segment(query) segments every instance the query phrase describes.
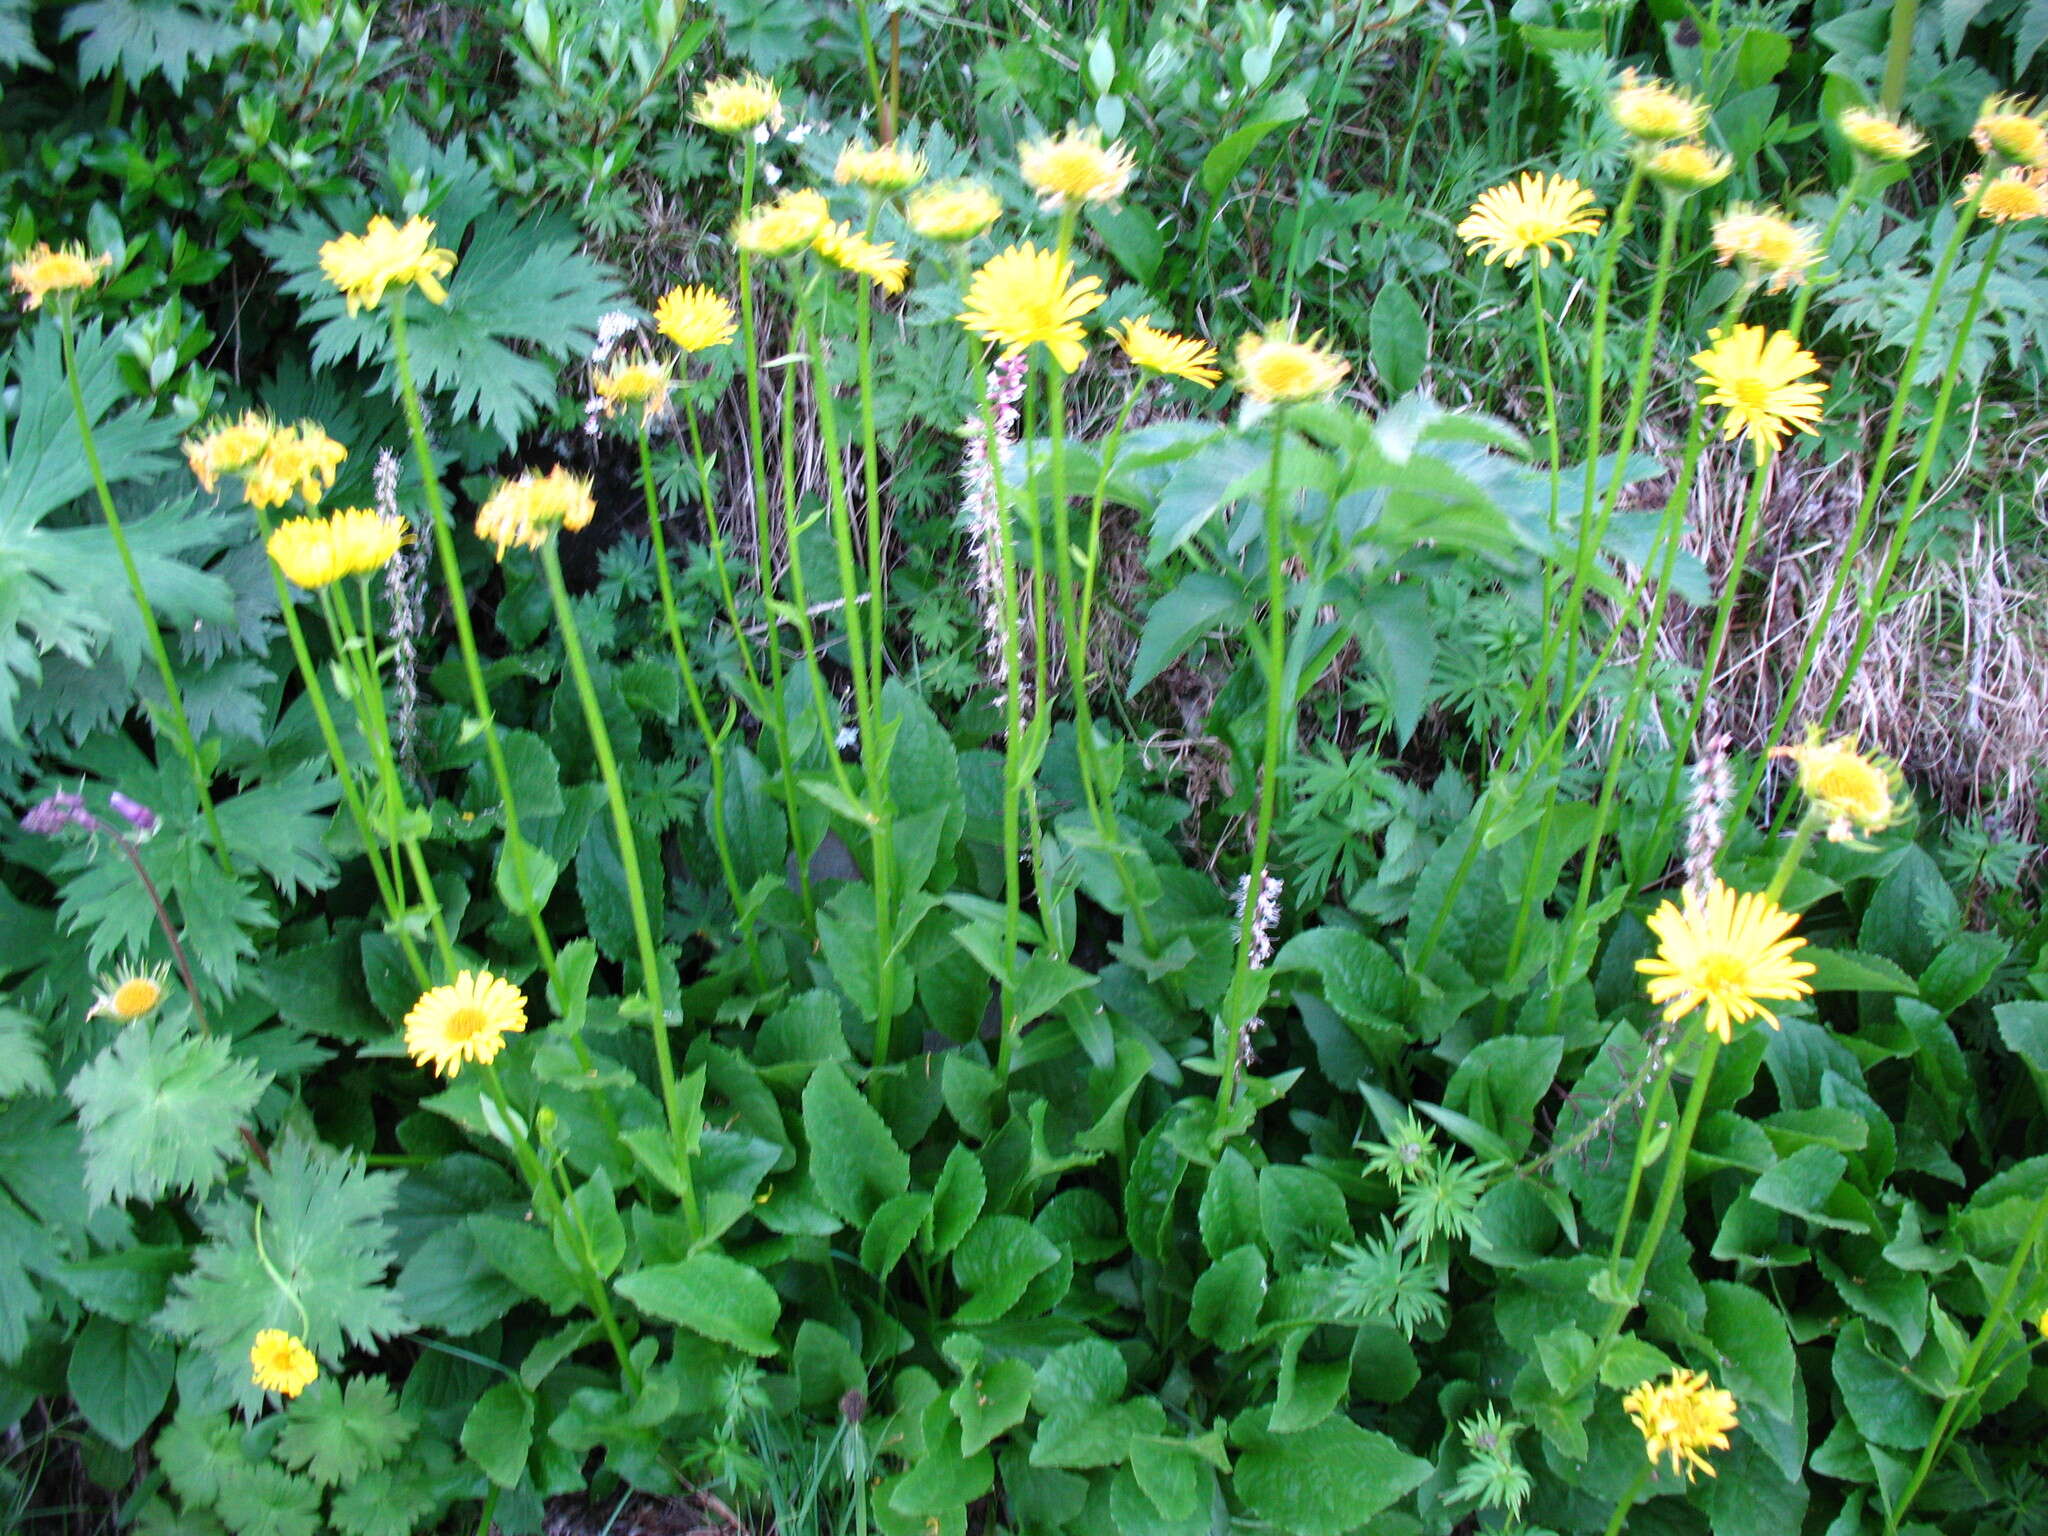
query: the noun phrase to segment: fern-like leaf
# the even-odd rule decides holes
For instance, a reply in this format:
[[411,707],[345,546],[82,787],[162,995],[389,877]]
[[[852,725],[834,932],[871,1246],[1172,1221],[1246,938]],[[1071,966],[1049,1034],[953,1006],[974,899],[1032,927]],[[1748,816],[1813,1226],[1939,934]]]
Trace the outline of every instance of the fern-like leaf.
[[131,87],[142,85],[152,74],[161,73],[173,92],[182,94],[191,68],[209,64],[236,45],[238,33],[202,9],[165,0],[88,0],[69,9],[61,27],[64,38],[80,37],[78,57],[81,72],[87,80],[120,73]]
[[53,1088],[43,1046],[35,1018],[11,1008],[0,1008],[0,1099],[26,1093],[49,1093]]

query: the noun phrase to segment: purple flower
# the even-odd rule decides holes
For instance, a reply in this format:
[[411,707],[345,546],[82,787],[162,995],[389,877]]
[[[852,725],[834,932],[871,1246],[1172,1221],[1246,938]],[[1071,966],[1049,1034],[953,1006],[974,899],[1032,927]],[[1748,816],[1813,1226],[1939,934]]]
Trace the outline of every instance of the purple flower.
[[101,831],[101,825],[90,812],[81,796],[67,791],[57,791],[36,804],[22,817],[21,824],[24,830],[36,835],[57,836],[70,827],[79,827],[91,832]]
[[111,809],[120,816],[141,836],[148,837],[158,830],[161,819],[153,810],[119,791],[113,791],[110,796]]

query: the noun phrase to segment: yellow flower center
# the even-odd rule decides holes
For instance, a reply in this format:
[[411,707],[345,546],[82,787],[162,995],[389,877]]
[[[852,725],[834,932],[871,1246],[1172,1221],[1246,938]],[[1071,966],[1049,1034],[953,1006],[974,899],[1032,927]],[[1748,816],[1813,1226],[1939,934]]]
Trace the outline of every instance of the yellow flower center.
[[1846,755],[1828,764],[1815,775],[1810,794],[1835,808],[1853,813],[1863,820],[1881,819],[1889,809],[1889,791],[1884,775],[1859,756]]
[[1291,349],[1275,349],[1260,357],[1255,366],[1256,375],[1263,386],[1274,394],[1283,396],[1306,392],[1314,387],[1315,373],[1305,358]]
[[1771,389],[1761,378],[1750,376],[1736,379],[1728,387],[1729,392],[1743,409],[1767,413],[1771,407]]
[[459,1044],[468,1041],[489,1028],[490,1020],[483,1010],[474,1006],[462,1006],[451,1012],[447,1017],[443,1026],[443,1033],[450,1042]]
[[122,982],[113,992],[112,1009],[116,1016],[124,1021],[130,1021],[150,1011],[161,1001],[163,994],[162,988],[148,976],[137,976]]
[[1718,996],[1743,990],[1748,978],[1748,965],[1744,957],[1726,952],[1711,951],[1701,955],[1699,973],[1703,991]]

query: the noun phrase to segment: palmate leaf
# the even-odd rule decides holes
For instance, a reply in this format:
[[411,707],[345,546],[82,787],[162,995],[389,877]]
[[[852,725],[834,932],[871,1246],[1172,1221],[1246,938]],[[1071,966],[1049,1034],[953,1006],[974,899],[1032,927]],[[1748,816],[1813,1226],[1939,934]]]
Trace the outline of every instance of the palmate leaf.
[[68,9],[61,29],[64,38],[80,37],[78,57],[81,72],[88,81],[119,71],[130,86],[139,86],[152,74],[161,72],[173,92],[182,93],[191,67],[207,65],[236,45],[238,33],[202,8],[179,4],[174,0],[89,0]]
[[0,1007],[0,1099],[23,1093],[50,1093],[52,1086],[44,1050],[35,1018],[12,1008]]
[[411,1439],[416,1425],[402,1410],[384,1377],[352,1376],[343,1388],[330,1376],[323,1376],[290,1403],[274,1454],[289,1467],[305,1472],[322,1485],[353,1484],[365,1471],[387,1464]]

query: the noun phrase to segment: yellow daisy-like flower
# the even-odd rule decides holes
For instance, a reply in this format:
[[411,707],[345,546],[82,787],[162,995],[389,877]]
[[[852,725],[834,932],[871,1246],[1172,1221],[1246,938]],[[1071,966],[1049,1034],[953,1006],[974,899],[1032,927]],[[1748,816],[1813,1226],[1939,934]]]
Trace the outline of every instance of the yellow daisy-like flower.
[[1082,317],[1099,308],[1105,299],[1100,280],[1093,275],[1075,280],[1072,261],[1028,243],[1011,247],[991,258],[974,274],[957,320],[971,333],[1001,345],[1009,356],[1036,344],[1044,345],[1056,365],[1069,374],[1086,358]]
[[324,517],[294,517],[281,522],[266,541],[266,552],[288,580],[304,590],[317,590],[348,574],[334,543],[330,522]]
[[366,575],[382,569],[411,538],[411,530],[403,518],[362,507],[337,510],[328,520],[329,538],[342,575]]
[[23,296],[23,309],[38,310],[47,295],[85,289],[96,285],[102,272],[111,267],[112,254],[87,256],[81,246],[73,245],[55,249],[45,243],[34,247],[23,260],[11,264],[10,271],[13,289]]
[[922,154],[906,151],[894,145],[873,146],[849,144],[841,152],[835,164],[834,179],[838,184],[858,186],[876,193],[892,193],[904,190],[923,180],[928,170],[928,163]]
[[730,344],[737,330],[735,313],[729,301],[705,285],[672,288],[657,301],[654,313],[656,330],[684,353],[694,353]]
[[1796,766],[1799,787],[1812,806],[1827,818],[1830,841],[1853,842],[1857,833],[1876,833],[1897,824],[1911,808],[1898,764],[1884,755],[1860,751],[1858,736],[1849,733],[1824,742],[1817,726],[1809,726],[1803,745],[1773,748],[1771,755],[1790,758]]
[[491,1063],[503,1048],[505,1035],[526,1030],[526,1004],[522,993],[508,981],[482,970],[461,972],[454,983],[430,989],[420,997],[404,1021],[407,1054],[420,1066],[431,1066],[439,1076],[457,1077],[464,1062]]
[[848,222],[824,224],[814,239],[813,248],[822,259],[840,269],[871,280],[892,295],[902,293],[907,279],[909,263],[893,255],[893,244],[872,240],[854,229]]
[[786,193],[773,202],[751,212],[731,226],[730,237],[736,248],[750,255],[764,257],[785,257],[809,247],[829,218],[829,208],[823,195],[810,188]]
[[769,80],[755,72],[735,77],[720,77],[709,82],[692,99],[688,113],[692,120],[719,133],[736,135],[766,123],[772,129],[783,121],[783,108],[778,88]]
[[272,430],[260,455],[244,469],[244,495],[253,507],[266,508],[283,505],[295,493],[310,505],[316,506],[333,483],[348,450],[326,434],[319,425],[310,421]]
[[1501,261],[1513,268],[1533,253],[1542,267],[1549,264],[1553,245],[1566,261],[1572,256],[1571,236],[1598,234],[1602,217],[1592,193],[1574,179],[1532,172],[1482,193],[1456,231],[1472,253],[1484,249],[1486,265]]
[[1728,1431],[1737,1427],[1737,1406],[1731,1393],[1713,1386],[1707,1374],[1679,1367],[1663,1382],[1646,1381],[1625,1396],[1623,1407],[1643,1436],[1650,1461],[1656,1462],[1669,1455],[1673,1472],[1683,1471],[1690,1483],[1696,1470],[1716,1475],[1705,1452],[1729,1449]]
[[1002,203],[988,187],[976,181],[958,181],[921,189],[908,201],[907,218],[912,230],[920,236],[940,242],[957,243],[973,239],[986,231],[1002,213]]
[[1157,329],[1150,325],[1150,315],[1125,322],[1111,334],[1132,363],[1145,371],[1181,378],[1205,388],[1213,388],[1223,375],[1216,365],[1219,355],[1215,347],[1203,340]]
[[511,546],[537,550],[556,528],[578,531],[589,523],[595,509],[589,480],[558,466],[544,475],[529,472],[502,484],[481,509],[474,528],[478,536],[492,542],[500,560]]
[[1239,338],[1234,355],[1234,371],[1242,388],[1255,399],[1268,404],[1288,404],[1321,398],[1335,391],[1349,372],[1350,364],[1340,356],[1319,346],[1320,335],[1298,340],[1290,323],[1277,322],[1260,333],[1249,333]]
[[167,996],[168,966],[159,965],[151,968],[132,967],[109,976],[102,976],[91,1007],[86,1015],[88,1019],[104,1015],[125,1024],[136,1021],[156,1009]]
[[1703,898],[1688,893],[1682,906],[1666,900],[1648,920],[1648,926],[1659,941],[1657,956],[1637,961],[1635,970],[1650,978],[1645,988],[1650,1001],[1662,1008],[1665,1022],[1674,1023],[1706,1005],[1705,1027],[1725,1044],[1732,1040],[1732,1025],[1761,1016],[1777,1029],[1777,1017],[1762,1003],[1811,995],[1812,988],[1804,980],[1816,967],[1793,957],[1806,941],[1789,935],[1799,919],[1762,893],[1737,893],[1715,878]]
[[665,409],[673,384],[671,367],[665,363],[658,363],[644,351],[620,354],[606,365],[591,372],[591,386],[607,418],[614,416],[622,405],[637,404],[641,406],[641,422],[651,421]]
[[1844,111],[1837,120],[1837,126],[1854,149],[1872,161],[1897,164],[1911,158],[1925,148],[1927,141],[1924,135],[1909,123],[1883,113],[1863,108],[1851,108]]
[[219,475],[245,470],[263,454],[274,430],[270,421],[252,410],[233,422],[217,422],[198,437],[185,439],[183,448],[192,471],[204,490],[211,494],[216,491]]
[[1625,71],[1608,101],[1610,113],[1618,124],[1633,137],[1652,142],[1693,138],[1701,132],[1707,120],[1707,106],[1697,95],[1673,87],[1654,77],[1641,77],[1632,69]]
[[1018,149],[1021,176],[1049,209],[1113,201],[1129,187],[1136,166],[1131,152],[1120,142],[1106,143],[1100,129],[1070,127],[1053,138],[1027,142]]
[[2008,95],[1996,95],[1983,104],[1972,131],[1972,140],[1981,151],[2027,167],[2048,167],[2048,123],[2034,111],[2035,102]]
[[1801,382],[1820,368],[1817,359],[1787,331],[1768,332],[1761,326],[1736,325],[1732,332],[1710,331],[1711,347],[1691,357],[1709,390],[1703,403],[1728,409],[1723,438],[1732,439],[1747,432],[1759,462],[1778,448],[1790,429],[1815,435],[1827,386],[1821,381]]
[[1754,208],[1738,203],[1714,222],[1711,232],[1720,265],[1739,263],[1750,280],[1768,283],[1768,291],[1776,293],[1805,280],[1808,271],[1820,261],[1818,238],[1810,227],[1792,222],[1777,208]]
[[2048,217],[2048,173],[2010,166],[1986,183],[1978,173],[1972,173],[1964,178],[1958,205],[1965,205],[1981,194],[1978,209],[1979,216],[1996,223],[2024,222]]
[[1645,172],[1654,181],[1671,193],[1687,195],[1709,188],[1725,180],[1732,170],[1732,159],[1698,141],[1684,141],[1665,145],[1650,155],[1644,163]]
[[282,1329],[266,1329],[258,1332],[250,1352],[253,1382],[260,1390],[277,1392],[288,1398],[295,1398],[318,1377],[319,1369],[315,1357],[300,1339]]
[[447,297],[442,281],[452,273],[457,259],[454,251],[432,246],[435,224],[417,215],[399,227],[382,214],[371,218],[364,234],[344,234],[321,245],[320,260],[324,275],[345,297],[349,314],[379,307],[388,286],[415,287],[433,304],[444,304]]

